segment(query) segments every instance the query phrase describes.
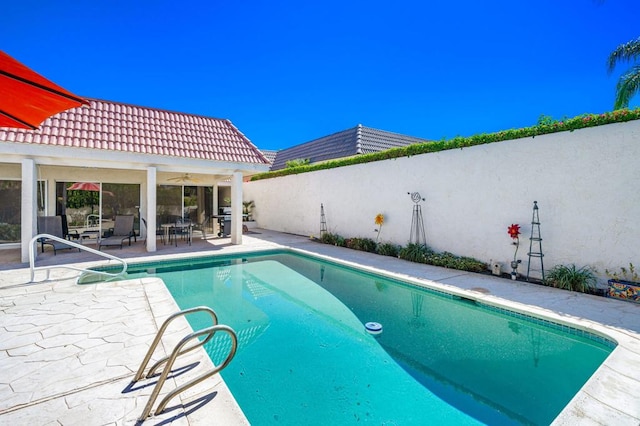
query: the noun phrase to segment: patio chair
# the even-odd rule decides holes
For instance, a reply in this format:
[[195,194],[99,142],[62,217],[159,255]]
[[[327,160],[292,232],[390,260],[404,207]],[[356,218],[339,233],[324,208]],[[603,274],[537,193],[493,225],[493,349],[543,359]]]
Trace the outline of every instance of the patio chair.
[[[155,231],[156,239],[158,235],[159,236],[160,236],[162,244],[163,242],[164,244],[164,231],[161,227],[157,226]],[[146,230],[146,232],[144,242],[146,242],[146,239],[149,235],[151,231],[148,228],[147,223],[145,218],[141,218],[141,220]]]
[[[57,216],[39,216],[37,219],[37,223],[38,233],[49,234],[59,238],[65,238],[65,234],[63,228],[63,217],[59,215]],[[41,238],[37,240],[41,243],[41,252],[44,253],[45,249],[45,245],[53,247],[54,255],[56,255],[58,250],[68,249],[72,249],[76,248],[62,242],[46,238]],[[77,251],[80,251],[79,247]]]
[[77,230],[70,231],[69,229],[67,215],[60,215],[62,224],[62,227],[64,238],[71,241],[72,240],[79,240],[80,236]]
[[209,217],[208,216],[204,218],[202,222],[197,223],[193,225],[193,230],[197,230],[201,232],[202,237],[203,241],[207,239],[206,230],[209,225],[208,226],[209,221]]
[[135,238],[134,225],[134,215],[117,215],[115,218],[114,229],[113,227],[108,237],[99,239],[98,246],[100,251],[104,245],[106,247],[113,246],[118,246],[122,249],[124,241],[128,239],[128,245],[131,246],[131,238]]

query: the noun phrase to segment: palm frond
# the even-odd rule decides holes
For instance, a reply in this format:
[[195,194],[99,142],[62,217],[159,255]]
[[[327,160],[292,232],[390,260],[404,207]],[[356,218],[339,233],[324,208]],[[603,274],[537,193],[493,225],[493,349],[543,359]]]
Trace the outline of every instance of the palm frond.
[[622,75],[619,80],[616,89],[616,98],[614,106],[614,110],[620,109],[628,107],[631,98],[640,92],[640,65],[634,66]]
[[630,41],[624,44],[618,46],[609,56],[607,63],[608,72],[611,73],[619,62],[630,61],[640,58],[640,36],[638,39]]

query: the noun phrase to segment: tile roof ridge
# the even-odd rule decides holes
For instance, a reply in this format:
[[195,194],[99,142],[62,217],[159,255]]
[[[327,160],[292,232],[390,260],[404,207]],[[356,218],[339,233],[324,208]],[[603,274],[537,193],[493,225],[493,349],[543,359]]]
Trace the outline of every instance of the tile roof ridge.
[[105,103],[127,107],[143,109],[153,111],[179,115],[184,116],[188,116],[207,119],[226,121],[230,121],[229,119],[225,118],[207,116],[199,114],[194,113],[190,113],[166,109],[140,105],[110,100],[89,97],[83,98],[90,102],[93,101],[100,103]]
[[358,124],[356,127],[356,136],[355,147],[355,151],[358,155],[363,153],[362,146],[362,128],[363,128],[362,124]]
[[429,139],[418,136],[407,135],[407,134],[375,128],[370,127],[366,126],[361,126],[362,131],[363,130],[380,132],[391,135],[396,135],[401,137],[408,138],[420,139],[425,141],[429,141]]

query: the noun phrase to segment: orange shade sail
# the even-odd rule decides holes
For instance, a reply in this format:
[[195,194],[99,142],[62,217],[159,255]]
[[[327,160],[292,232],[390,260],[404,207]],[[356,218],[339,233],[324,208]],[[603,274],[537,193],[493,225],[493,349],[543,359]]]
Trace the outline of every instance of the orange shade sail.
[[30,129],[36,129],[45,119],[62,111],[89,103],[87,101],[77,96],[47,79],[0,50],[0,127],[8,127]]

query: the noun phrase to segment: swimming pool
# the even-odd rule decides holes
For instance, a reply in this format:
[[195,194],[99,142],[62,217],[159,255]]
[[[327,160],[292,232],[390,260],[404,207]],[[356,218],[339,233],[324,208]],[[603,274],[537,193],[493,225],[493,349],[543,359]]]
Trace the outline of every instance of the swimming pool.
[[[162,278],[181,308],[205,304],[216,310],[221,322],[232,326],[238,334],[240,343],[237,356],[221,374],[252,424],[348,424],[362,422],[381,424],[547,424],[551,422],[612,350],[614,343],[594,335],[521,315],[386,278],[287,252],[271,252],[239,258],[211,258],[130,266],[129,277],[156,275]],[[206,349],[214,361],[224,355],[224,341],[214,341]],[[375,337],[365,332],[363,324],[369,321],[380,322],[384,328],[383,333]],[[190,318],[194,329],[202,328],[198,318]]]

